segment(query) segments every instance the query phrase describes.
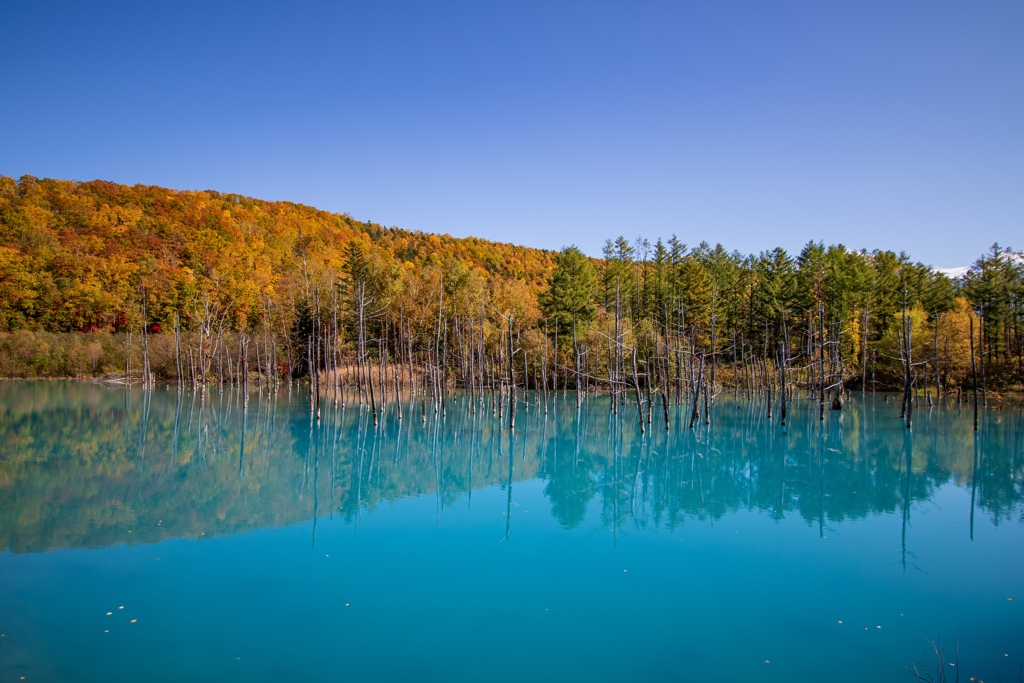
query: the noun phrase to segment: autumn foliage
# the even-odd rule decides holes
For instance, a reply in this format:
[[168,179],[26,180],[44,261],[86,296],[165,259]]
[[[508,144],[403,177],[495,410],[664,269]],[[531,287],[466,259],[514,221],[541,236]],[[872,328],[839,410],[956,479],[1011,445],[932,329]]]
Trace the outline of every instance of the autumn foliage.
[[608,239],[602,259],[590,258],[568,245],[560,253],[471,238],[457,238],[382,226],[288,202],[272,202],[212,191],[176,191],[154,186],[23,178],[0,177],[0,372],[5,376],[76,376],[145,367],[158,376],[210,380],[216,363],[218,380],[250,341],[261,372],[305,378],[310,339],[324,358],[393,359],[409,364],[439,360],[465,382],[478,362],[494,377],[492,362],[510,363],[516,370],[497,374],[536,388],[540,382],[618,383],[626,354],[644,382],[675,386],[678,401],[684,381],[693,386],[696,358],[706,356],[712,385],[771,383],[774,364],[789,367],[797,384],[820,386],[827,352],[829,381],[834,386],[868,386],[964,387],[978,370],[983,385],[1012,387],[1024,378],[1024,255],[995,245],[955,281],[904,254],[811,242],[793,257],[781,248],[749,255],[704,242],[690,248],[674,235],[666,241]]
[[140,287],[145,286],[149,300],[148,318],[168,329],[176,309],[187,317],[197,292],[213,292],[230,311],[232,325],[242,328],[251,314],[259,314],[263,297],[270,296],[282,310],[288,310],[314,274],[343,272],[350,244],[358,244],[371,260],[396,266],[398,275],[455,260],[476,276],[517,282],[534,296],[544,284],[553,264],[553,252],[471,238],[459,238],[391,228],[289,202],[271,202],[212,191],[176,191],[154,186],[23,178],[0,177],[0,331],[31,330],[61,332],[123,329],[138,308]]

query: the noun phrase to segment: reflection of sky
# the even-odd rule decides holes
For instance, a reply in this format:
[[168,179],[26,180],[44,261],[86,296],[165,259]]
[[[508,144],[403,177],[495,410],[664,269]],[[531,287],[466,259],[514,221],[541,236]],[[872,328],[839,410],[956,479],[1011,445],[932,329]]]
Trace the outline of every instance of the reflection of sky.
[[424,494],[380,505],[359,522],[325,516],[314,522],[205,539],[0,556],[5,657],[0,660],[0,672],[56,680],[127,680],[145,670],[150,680],[258,680],[279,676],[308,679],[339,675],[361,680],[447,679],[453,668],[486,672],[487,680],[663,680],[681,667],[705,680],[815,680],[815,672],[832,665],[836,681],[900,681],[929,638],[960,632],[960,661],[971,673],[1010,674],[1024,657],[1019,636],[1024,623],[1015,600],[1024,526],[981,524],[972,543],[964,528],[971,492],[949,483],[914,508],[904,551],[899,511],[825,524],[824,535],[795,515],[776,521],[767,512],[739,510],[712,520],[691,519],[671,530],[626,519],[615,529],[603,519],[600,501],[592,500],[581,523],[569,531],[552,518],[541,478],[513,483],[512,505],[501,485],[489,485],[451,500],[441,513],[434,495]]
[[288,7],[248,3],[178,4],[173,11],[148,3],[5,3],[0,12],[0,100],[0,125],[19,134],[6,137],[0,173],[208,189],[300,202],[399,227],[555,248],[574,242],[595,256],[605,238],[677,235],[691,246],[705,239],[751,254],[780,245],[793,252],[810,239],[897,250],[938,266],[965,266],[994,242],[1011,243],[1024,216],[1021,66],[1024,62],[1024,8],[1018,3],[872,3],[330,3]]

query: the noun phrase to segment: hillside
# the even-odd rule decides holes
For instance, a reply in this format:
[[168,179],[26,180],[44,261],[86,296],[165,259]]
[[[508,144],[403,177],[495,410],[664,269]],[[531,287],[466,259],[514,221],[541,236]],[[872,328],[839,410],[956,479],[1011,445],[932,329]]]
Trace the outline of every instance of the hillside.
[[151,292],[149,319],[168,323],[172,308],[186,308],[193,292],[215,290],[232,305],[234,322],[239,324],[266,294],[281,305],[309,283],[310,272],[342,273],[350,246],[357,243],[370,257],[413,271],[454,258],[480,274],[521,282],[534,293],[542,286],[553,265],[553,252],[471,238],[457,238],[383,226],[289,202],[274,202],[212,191],[180,191],[145,185],[126,186],[102,181],[81,182],[27,177],[0,177],[0,331],[23,329],[62,331],[114,330],[123,323],[141,285]]
[[902,254],[810,242],[795,256],[781,249],[746,255],[703,242],[691,248],[679,240],[609,239],[602,259],[590,259],[573,247],[557,252],[382,226],[288,202],[272,202],[213,191],[179,191],[153,186],[41,179],[0,177],[0,373],[4,376],[77,376],[143,368],[161,378],[228,381],[247,366],[266,377],[307,377],[310,357],[324,369],[353,360],[362,365],[391,359],[472,381],[478,363],[493,381],[554,384],[557,378],[623,387],[643,381],[673,387],[678,401],[684,381],[698,387],[701,359],[707,356],[710,383],[771,384],[777,363],[799,370],[803,386],[837,386],[880,382],[887,386],[960,387],[974,383],[972,356],[984,384],[1011,387],[1024,380],[1024,256],[996,245],[955,280]]

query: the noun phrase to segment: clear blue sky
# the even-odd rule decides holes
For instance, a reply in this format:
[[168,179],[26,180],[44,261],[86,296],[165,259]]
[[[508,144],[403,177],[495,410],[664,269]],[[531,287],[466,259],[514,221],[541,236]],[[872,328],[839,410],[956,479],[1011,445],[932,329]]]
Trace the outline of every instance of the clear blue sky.
[[780,245],[795,252],[809,239],[899,250],[937,266],[967,265],[994,241],[1024,248],[1024,1],[893,2],[502,2],[202,3],[6,2],[0,4],[0,173],[207,189],[299,202],[388,225],[558,249],[571,242],[598,256],[605,238],[676,235],[692,245],[705,240],[750,253]]

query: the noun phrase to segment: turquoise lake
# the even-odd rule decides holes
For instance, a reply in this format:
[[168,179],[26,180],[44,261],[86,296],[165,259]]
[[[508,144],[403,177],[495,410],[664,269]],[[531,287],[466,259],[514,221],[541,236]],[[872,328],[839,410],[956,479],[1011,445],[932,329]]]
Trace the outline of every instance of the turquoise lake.
[[666,433],[658,401],[653,425],[642,435],[632,404],[611,415],[608,396],[587,397],[578,410],[573,393],[518,402],[514,433],[488,403],[473,415],[468,398],[449,399],[444,416],[407,399],[401,422],[393,402],[376,429],[366,407],[324,405],[320,421],[311,420],[306,390],[268,394],[186,390],[162,385],[151,391],[73,382],[3,382],[0,390],[0,681],[462,681],[688,681],[913,681],[905,669],[921,658],[935,669],[928,639],[959,650],[959,680],[1017,680],[1024,660],[1024,427],[1019,410],[983,410],[977,436],[968,402],[916,407],[913,431],[902,428],[898,402],[858,395],[820,422],[815,404],[801,398],[790,405],[788,427],[768,418],[765,403],[724,392],[693,431],[682,428],[687,410],[671,407],[672,429]]

